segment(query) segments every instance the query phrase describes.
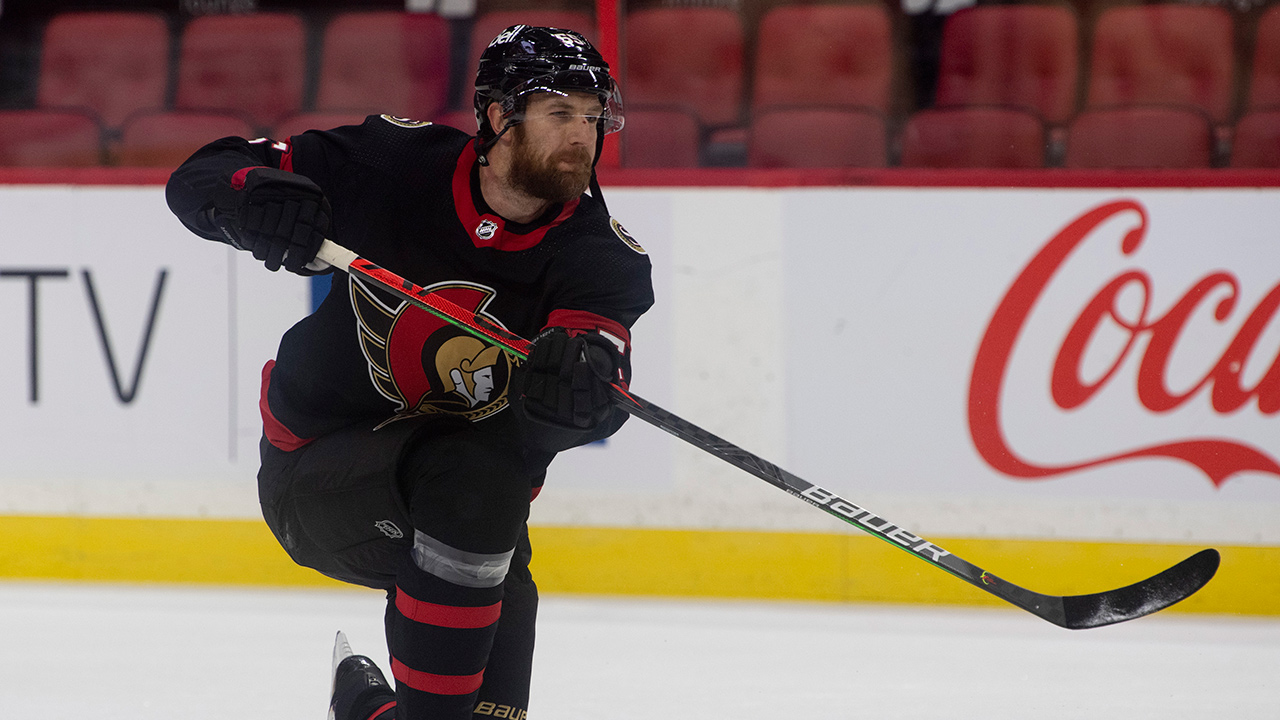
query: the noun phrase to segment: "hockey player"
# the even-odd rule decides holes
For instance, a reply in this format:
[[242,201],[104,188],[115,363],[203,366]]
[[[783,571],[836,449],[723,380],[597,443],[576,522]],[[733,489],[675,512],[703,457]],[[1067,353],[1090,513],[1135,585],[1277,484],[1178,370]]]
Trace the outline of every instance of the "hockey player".
[[555,452],[610,436],[626,417],[608,401],[607,383],[630,378],[630,326],[652,303],[649,262],[642,249],[607,213],[593,174],[604,135],[623,126],[620,93],[599,53],[576,31],[515,25],[499,34],[479,60],[474,98],[479,135],[389,116],[371,116],[361,125],[307,133],[280,141],[225,138],[203,147],[174,172],[166,188],[169,207],[194,234],[251,252],[271,270],[324,271],[314,258],[325,236],[525,337],[535,337],[528,362],[516,363],[512,357],[350,276],[338,277],[318,310],[289,329],[263,373],[261,408],[264,422],[259,489],[264,518],[294,561],[337,579],[388,591],[385,625],[394,692],[370,659],[337,650],[331,716],[338,720],[458,720],[475,717],[524,718],[527,709],[537,595],[530,573],[526,516]]

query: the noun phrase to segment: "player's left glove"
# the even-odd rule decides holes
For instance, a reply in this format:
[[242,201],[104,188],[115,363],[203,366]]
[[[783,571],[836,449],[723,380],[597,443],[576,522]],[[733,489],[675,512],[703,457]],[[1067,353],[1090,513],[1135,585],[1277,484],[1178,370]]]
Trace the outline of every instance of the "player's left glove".
[[214,221],[236,247],[249,251],[271,271],[276,271],[283,265],[289,272],[302,273],[315,258],[330,227],[331,207],[321,188],[307,177],[290,172],[264,167],[250,167],[237,172],[228,186],[219,191],[217,200],[218,212]]
[[611,416],[612,406],[608,388],[611,383],[620,380],[622,357],[613,343],[593,331],[572,334],[563,327],[553,327],[543,331],[533,340],[523,377],[523,387],[519,388],[525,414],[532,419],[556,427],[583,430],[594,429]]

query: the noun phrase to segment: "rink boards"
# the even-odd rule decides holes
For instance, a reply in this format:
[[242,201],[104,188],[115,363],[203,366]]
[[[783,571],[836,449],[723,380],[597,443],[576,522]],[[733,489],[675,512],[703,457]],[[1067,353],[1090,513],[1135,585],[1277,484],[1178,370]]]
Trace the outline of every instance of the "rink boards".
[[[1048,593],[1086,592],[1138,580],[1206,545],[1224,549],[1221,575],[1187,609],[1275,614],[1280,583],[1279,322],[1273,317],[1280,287],[1280,190],[1273,176],[1099,176],[1039,174],[972,178],[884,174],[861,184],[773,187],[779,175],[671,175],[671,186],[650,186],[650,175],[605,175],[610,211],[651,255],[658,303],[635,327],[635,390],[682,416],[995,572]],[[0,186],[0,455],[0,544],[0,577],[289,584],[325,582],[290,565],[256,516],[257,374],[285,328],[310,309],[307,280],[263,271],[252,259],[190,235],[166,212],[155,176],[98,172],[87,184],[30,183]],[[983,603],[982,594],[635,420],[612,439],[559,457],[533,510],[537,571],[545,591]]]

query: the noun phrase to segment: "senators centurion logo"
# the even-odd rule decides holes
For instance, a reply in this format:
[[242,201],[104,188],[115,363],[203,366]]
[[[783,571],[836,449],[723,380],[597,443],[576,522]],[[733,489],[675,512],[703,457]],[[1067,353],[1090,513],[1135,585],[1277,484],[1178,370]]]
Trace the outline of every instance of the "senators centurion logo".
[[[425,311],[404,301],[370,288],[354,275],[350,277],[351,302],[358,321],[359,340],[368,364],[370,378],[380,394],[397,404],[397,417],[426,414],[448,414],[461,416],[473,421],[489,417],[508,406],[507,392],[513,360],[498,347],[484,342]],[[500,327],[500,321],[483,311],[496,293],[492,288],[465,282],[446,282],[426,287],[429,291],[487,318]]]

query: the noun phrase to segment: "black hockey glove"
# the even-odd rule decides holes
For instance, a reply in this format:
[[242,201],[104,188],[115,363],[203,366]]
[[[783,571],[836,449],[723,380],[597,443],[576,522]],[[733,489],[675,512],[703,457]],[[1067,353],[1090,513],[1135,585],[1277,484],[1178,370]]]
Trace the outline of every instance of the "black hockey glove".
[[283,265],[289,272],[300,273],[314,259],[329,230],[331,214],[330,204],[320,188],[308,178],[294,173],[265,167],[255,167],[236,173],[231,183],[218,195],[215,221],[236,247],[249,251],[271,271],[276,271]]
[[612,404],[608,389],[610,383],[618,380],[622,357],[612,343],[597,333],[589,332],[572,337],[564,327],[554,327],[542,331],[533,341],[523,376],[522,401],[526,415],[534,420],[557,427],[582,430],[592,430],[611,416]]

